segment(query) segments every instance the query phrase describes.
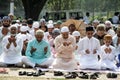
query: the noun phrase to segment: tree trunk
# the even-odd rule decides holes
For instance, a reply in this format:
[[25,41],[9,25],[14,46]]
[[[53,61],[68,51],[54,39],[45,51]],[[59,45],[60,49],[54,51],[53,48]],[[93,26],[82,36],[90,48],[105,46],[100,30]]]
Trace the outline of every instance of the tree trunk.
[[39,15],[47,0],[22,0],[23,6],[24,6],[25,16],[26,19],[31,18],[34,20],[38,20],[39,16]]

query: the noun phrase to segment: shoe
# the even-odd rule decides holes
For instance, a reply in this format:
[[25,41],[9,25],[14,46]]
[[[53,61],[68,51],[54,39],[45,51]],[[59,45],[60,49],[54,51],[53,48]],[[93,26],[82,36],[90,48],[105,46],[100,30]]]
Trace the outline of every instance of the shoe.
[[22,76],[22,75],[26,75],[26,71],[21,72],[23,71],[19,71],[19,75]]
[[95,74],[91,74],[93,75],[90,75],[90,79],[97,79],[98,78]]
[[63,77],[67,78],[65,79],[75,79],[77,77],[77,73],[73,72],[69,73]]
[[113,73],[109,73],[105,76],[107,76],[107,78],[117,78],[117,74]]
[[34,71],[33,76],[36,77],[41,76],[37,73],[35,72]]
[[88,79],[89,77],[89,75],[88,74],[84,72],[80,72],[80,76],[79,74],[78,77],[84,79]]
[[45,75],[45,72],[41,71],[43,70],[38,70],[37,74],[38,73],[40,75]]
[[32,76],[33,74],[33,72],[27,72],[26,75],[28,76]]
[[54,71],[54,76],[63,76],[63,73],[59,71]]

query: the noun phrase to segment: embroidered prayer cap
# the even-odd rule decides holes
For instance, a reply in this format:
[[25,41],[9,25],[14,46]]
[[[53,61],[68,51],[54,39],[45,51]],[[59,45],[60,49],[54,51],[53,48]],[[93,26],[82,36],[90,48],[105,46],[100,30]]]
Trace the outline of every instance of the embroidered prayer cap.
[[48,23],[47,28],[54,28],[54,25],[53,24],[49,24]]
[[71,34],[74,36],[80,36],[80,32],[79,31],[75,31]]
[[35,34],[36,35],[44,35],[44,31],[40,29],[36,31]]
[[108,34],[104,36],[104,40],[112,40],[112,36]]
[[21,26],[20,29],[21,32],[25,32],[28,31],[28,26]]
[[61,32],[63,33],[64,32],[69,32],[69,30],[67,26],[65,26],[61,28]]
[[86,27],[86,31],[94,31],[94,28],[90,26],[88,27]]
[[98,30],[101,31],[105,30],[105,25],[103,24],[99,24],[96,29],[98,32]]
[[32,26],[34,28],[39,28],[39,22],[34,22]]

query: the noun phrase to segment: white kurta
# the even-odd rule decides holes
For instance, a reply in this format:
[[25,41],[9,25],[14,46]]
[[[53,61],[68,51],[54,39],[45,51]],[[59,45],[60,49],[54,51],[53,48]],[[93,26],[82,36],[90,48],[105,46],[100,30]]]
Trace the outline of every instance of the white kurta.
[[[101,46],[101,53],[100,57],[101,57],[100,61],[101,65],[101,69],[105,69],[108,68],[114,70],[117,68],[115,64],[115,56],[116,54],[115,49],[116,51],[115,47],[111,46],[111,45],[108,47],[106,45],[102,45],[104,46]],[[110,48],[112,50],[111,53],[106,53],[104,50],[107,48]]]
[[[5,36],[2,34],[2,30],[3,26],[1,27],[0,28],[0,44],[2,44],[2,41]],[[0,56],[2,53],[2,45],[0,45]],[[8,34],[6,35],[9,35],[9,31]]]
[[[79,44],[78,51],[77,53],[81,54],[80,55],[80,59],[79,63],[80,65],[80,69],[100,69],[100,64],[98,60],[98,56],[100,53],[100,44],[99,40],[93,37],[90,39],[87,37],[83,37],[85,38],[82,38],[78,44]],[[96,49],[97,51],[97,53],[95,54],[93,54],[93,50]],[[90,52],[89,54],[88,54],[84,51],[88,49]]]
[[16,37],[16,42],[17,46],[15,47],[12,42],[12,44],[11,44],[9,49],[6,48],[6,46],[9,42],[8,39],[10,36],[9,34],[8,36],[4,37],[2,43],[3,48],[3,52],[0,57],[0,61],[1,63],[10,64],[16,64],[21,62],[22,58],[21,52],[23,43],[21,39]]
[[[62,35],[60,35],[56,37],[54,42],[55,42],[56,56],[56,57],[52,65],[53,67],[53,68],[57,69],[72,70],[77,69],[77,61],[75,59],[74,54],[76,43],[75,42],[75,38],[72,36],[70,34],[68,39],[64,39],[63,40]],[[71,42],[71,45],[67,46],[65,46],[64,47],[63,42]]]
[[30,33],[24,34],[19,33],[18,35],[17,33],[17,38],[18,36],[21,40],[22,38],[22,41],[25,41],[27,38],[28,41],[33,39],[32,35],[28,34]]

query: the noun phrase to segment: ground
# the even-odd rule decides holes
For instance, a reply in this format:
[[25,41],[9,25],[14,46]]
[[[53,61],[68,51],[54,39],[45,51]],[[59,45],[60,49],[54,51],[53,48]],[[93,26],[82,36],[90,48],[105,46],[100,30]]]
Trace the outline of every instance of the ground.
[[[53,72],[52,71],[48,72],[44,73],[46,74],[38,77],[29,76],[31,77],[25,76],[19,76],[18,73],[20,71],[34,72],[37,70],[22,68],[7,68],[8,73],[0,73],[0,80],[67,80],[62,76],[56,76],[58,77],[54,76],[53,77]],[[120,76],[119,74],[117,79],[108,79],[106,76],[106,74],[100,74],[100,78],[96,80],[120,80]],[[72,80],[87,80],[85,79],[81,79],[77,77],[76,79],[69,79]],[[89,78],[88,80],[90,80]]]

